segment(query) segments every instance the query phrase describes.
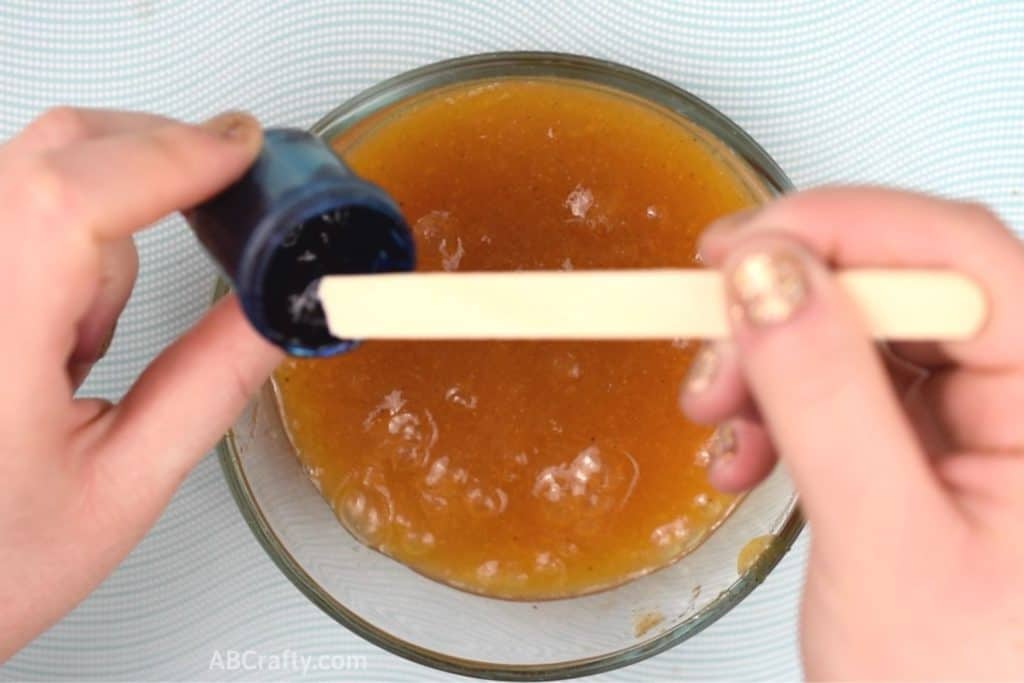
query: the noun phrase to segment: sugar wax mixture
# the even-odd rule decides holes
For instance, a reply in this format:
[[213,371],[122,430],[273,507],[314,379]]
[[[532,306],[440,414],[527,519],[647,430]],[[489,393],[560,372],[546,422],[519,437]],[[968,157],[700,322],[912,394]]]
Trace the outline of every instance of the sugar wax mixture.
[[[677,407],[677,393],[695,347],[687,342],[367,342],[347,355],[325,360],[287,360],[275,375],[286,426],[304,466],[343,524],[360,540],[429,576],[467,590],[512,599],[541,599],[580,594],[611,586],[674,561],[693,548],[725,517],[734,499],[711,489],[704,474],[709,429],[687,422]],[[453,86],[383,112],[332,143],[356,172],[384,187],[400,204],[414,232],[420,270],[572,269],[695,266],[695,237],[713,219],[757,202],[760,190],[750,187],[722,160],[705,132],[639,100],[569,81],[510,79]]]

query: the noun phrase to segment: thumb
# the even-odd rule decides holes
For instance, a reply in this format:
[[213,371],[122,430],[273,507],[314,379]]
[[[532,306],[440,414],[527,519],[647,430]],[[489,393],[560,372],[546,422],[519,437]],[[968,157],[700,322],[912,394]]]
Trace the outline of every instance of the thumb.
[[117,489],[145,491],[153,501],[169,496],[195,463],[213,446],[282,358],[282,352],[262,339],[248,324],[234,295],[224,298],[192,329],[158,356],[112,412],[112,424],[106,437],[100,461]]
[[731,322],[742,371],[778,454],[791,473],[809,519],[822,542],[883,531],[910,514],[935,514],[947,504],[926,456],[896,396],[882,361],[855,307],[820,260],[792,238],[776,233],[760,233],[740,243],[723,262]]

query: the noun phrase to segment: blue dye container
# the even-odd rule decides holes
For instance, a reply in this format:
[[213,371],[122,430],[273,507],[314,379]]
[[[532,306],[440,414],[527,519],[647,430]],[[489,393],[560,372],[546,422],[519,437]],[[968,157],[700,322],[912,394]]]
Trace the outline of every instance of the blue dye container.
[[415,261],[413,239],[396,203],[379,187],[354,175],[323,141],[308,132],[289,129],[267,129],[260,155],[243,177],[220,194],[184,214],[198,238],[231,281],[250,322],[260,334],[292,355],[308,357],[330,356],[350,350],[356,341],[335,339],[327,329],[324,313],[316,297],[316,283],[321,276],[337,274],[412,271]]

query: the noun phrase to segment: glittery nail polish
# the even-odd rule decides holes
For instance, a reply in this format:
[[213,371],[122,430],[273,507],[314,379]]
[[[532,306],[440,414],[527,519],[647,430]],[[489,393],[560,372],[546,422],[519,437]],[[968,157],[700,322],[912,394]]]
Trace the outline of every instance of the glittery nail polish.
[[719,356],[715,347],[705,343],[694,357],[688,370],[684,383],[684,390],[690,394],[700,394],[707,390],[713,381],[719,365]]
[[755,325],[770,325],[786,321],[802,306],[807,296],[807,282],[803,267],[797,256],[783,251],[761,251],[748,254],[733,268],[729,282],[734,297],[746,318]]
[[730,423],[723,423],[716,430],[710,441],[707,449],[709,457],[709,467],[714,467],[719,466],[735,457],[737,446],[736,430]]

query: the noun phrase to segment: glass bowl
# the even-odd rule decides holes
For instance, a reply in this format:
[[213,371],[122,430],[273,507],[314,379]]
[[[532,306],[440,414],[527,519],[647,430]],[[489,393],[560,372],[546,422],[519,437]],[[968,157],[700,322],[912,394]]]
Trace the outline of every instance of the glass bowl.
[[[287,577],[317,605],[345,627],[386,650],[431,667],[472,676],[513,680],[545,680],[596,673],[636,662],[684,641],[723,615],[760,583],[790,546],[802,527],[793,487],[781,468],[743,498],[732,513],[703,544],[674,564],[633,581],[593,595],[540,602],[513,602],[475,595],[432,581],[356,541],[341,525],[300,466],[283,428],[271,383],[266,384],[244,412],[219,446],[220,459],[231,490],[254,534]],[[698,98],[662,80],[620,65],[576,56],[542,53],[498,53],[457,59],[423,67],[388,80],[352,98],[313,126],[313,131],[326,139],[353,132],[355,126],[369,126],[387,111],[420,94],[455,83],[509,77],[572,79],[639,98],[676,114],[684,132],[700,135],[765,198],[790,189],[789,181],[765,151],[731,121]],[[749,564],[752,547],[760,551]]]

